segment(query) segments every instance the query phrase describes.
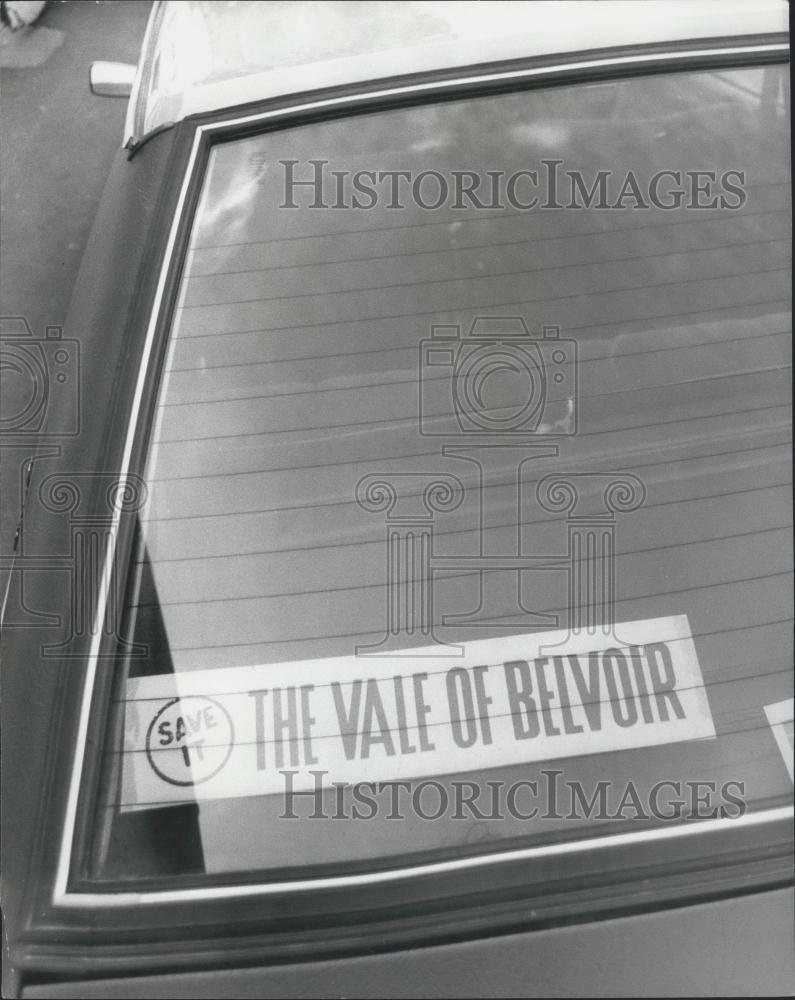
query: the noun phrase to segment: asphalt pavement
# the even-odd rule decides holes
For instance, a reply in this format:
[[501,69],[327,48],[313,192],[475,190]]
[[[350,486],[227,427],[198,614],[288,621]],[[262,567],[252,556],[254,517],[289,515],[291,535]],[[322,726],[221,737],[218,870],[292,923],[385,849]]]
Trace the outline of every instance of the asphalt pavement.
[[[105,2],[51,2],[34,25],[17,33],[4,29],[0,41],[0,316],[26,319],[35,337],[42,337],[47,326],[63,325],[84,247],[114,153],[121,143],[126,100],[94,97],[88,89],[88,71],[92,60],[136,62],[151,3],[132,0]],[[19,515],[20,465],[25,459],[23,449],[4,446],[0,428],[0,485],[3,501],[0,516],[0,558],[9,555]],[[25,390],[13,373],[3,372],[2,412],[7,419],[16,412],[17,394]],[[5,574],[0,569],[0,589],[5,585]]]

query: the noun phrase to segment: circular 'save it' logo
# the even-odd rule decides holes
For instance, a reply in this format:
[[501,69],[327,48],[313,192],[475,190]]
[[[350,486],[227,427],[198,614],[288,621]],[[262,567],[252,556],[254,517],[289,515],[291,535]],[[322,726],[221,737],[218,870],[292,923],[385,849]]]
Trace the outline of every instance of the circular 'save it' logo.
[[181,786],[191,786],[207,781],[222,769],[230,757],[234,743],[234,729],[230,715],[224,707],[212,698],[197,695],[174,698],[161,707],[154,716],[148,728],[146,742],[147,759],[157,775],[170,784]]

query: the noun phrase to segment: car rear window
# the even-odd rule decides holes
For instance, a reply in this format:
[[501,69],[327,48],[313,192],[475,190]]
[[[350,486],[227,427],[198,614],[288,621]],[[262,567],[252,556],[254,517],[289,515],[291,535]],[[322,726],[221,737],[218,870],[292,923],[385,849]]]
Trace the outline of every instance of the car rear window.
[[791,592],[789,92],[785,70],[770,67],[673,74],[489,96],[374,112],[226,141],[211,148],[189,237],[148,453],[147,488],[126,595],[125,634],[131,651],[117,681],[103,762],[90,869],[107,878],[382,866],[540,842],[739,813],[784,801],[792,789],[782,748],[791,737]]

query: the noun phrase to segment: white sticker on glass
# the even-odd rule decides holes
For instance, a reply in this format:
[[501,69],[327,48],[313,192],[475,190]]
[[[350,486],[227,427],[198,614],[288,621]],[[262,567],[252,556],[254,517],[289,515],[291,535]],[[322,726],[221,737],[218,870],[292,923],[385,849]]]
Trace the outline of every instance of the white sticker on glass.
[[422,650],[411,650],[409,656],[343,657],[150,676],[127,681],[120,807],[129,809],[179,802],[283,793],[288,770],[293,789],[417,778],[716,737],[714,723],[686,615],[618,624],[613,637],[549,632],[464,642],[462,655],[422,657]]
[[795,699],[791,698],[764,707],[764,709],[768,722],[772,730],[791,780],[795,780],[793,776],[795,768],[795,763],[793,759],[795,755],[795,741],[793,717],[793,711]]

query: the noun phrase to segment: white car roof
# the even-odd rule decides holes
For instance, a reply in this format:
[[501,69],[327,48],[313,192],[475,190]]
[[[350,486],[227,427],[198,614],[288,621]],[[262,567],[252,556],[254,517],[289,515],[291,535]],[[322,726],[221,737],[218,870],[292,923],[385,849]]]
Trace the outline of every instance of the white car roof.
[[581,0],[577,2],[501,2],[494,0],[437,0],[413,2],[329,2],[325,0],[297,0],[293,2],[226,2],[222,0],[180,0],[154,4],[127,122],[128,137],[195,114],[295,93],[427,71],[614,47],[787,31],[787,4],[781,0]]

